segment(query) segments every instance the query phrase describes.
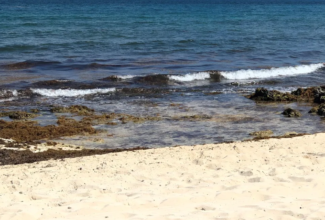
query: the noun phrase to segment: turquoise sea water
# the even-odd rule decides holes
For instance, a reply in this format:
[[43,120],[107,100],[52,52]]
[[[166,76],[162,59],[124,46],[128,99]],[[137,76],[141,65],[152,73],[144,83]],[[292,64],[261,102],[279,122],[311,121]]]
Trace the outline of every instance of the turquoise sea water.
[[[303,0],[241,0],[204,0],[200,1],[184,0],[165,0],[149,1],[145,0],[101,1],[97,0],[71,1],[64,0],[36,1],[0,0],[0,107],[24,110],[37,107],[43,108],[46,119],[47,105],[61,105],[82,104],[93,108],[97,111],[110,111],[141,115],[162,115],[166,120],[153,124],[118,126],[114,128],[100,127],[118,135],[101,145],[119,147],[133,143],[137,145],[164,146],[180,144],[206,143],[245,139],[249,132],[262,129],[271,129],[280,134],[285,131],[310,132],[322,131],[325,127],[319,117],[306,114],[299,120],[286,119],[278,113],[286,107],[295,107],[307,112],[310,106],[287,103],[276,105],[260,105],[242,96],[252,92],[257,86],[284,91],[291,91],[299,87],[324,85],[325,39],[325,1]],[[204,114],[212,116],[215,120],[207,122],[170,121],[174,116]],[[141,81],[141,77],[159,74],[169,77],[168,83],[148,83]],[[220,71],[222,80],[211,80],[209,70]],[[119,82],[105,81],[101,79],[114,75],[120,78]],[[184,108],[172,108],[169,103],[176,103]],[[56,83],[41,83],[49,80],[61,80]],[[215,96],[205,94],[214,92],[222,93]],[[55,120],[49,116],[49,121]],[[232,116],[238,117],[232,120]]]

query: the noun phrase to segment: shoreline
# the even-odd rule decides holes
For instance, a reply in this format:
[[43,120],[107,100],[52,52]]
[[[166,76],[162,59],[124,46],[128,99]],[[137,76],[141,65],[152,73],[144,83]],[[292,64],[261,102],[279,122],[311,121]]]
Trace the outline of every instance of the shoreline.
[[[0,138],[0,166],[25,164],[36,163],[43,161],[53,160],[57,160],[69,158],[73,158],[97,155],[102,155],[107,154],[124,152],[129,151],[137,151],[153,149],[158,149],[156,148],[141,147],[123,148],[87,148],[83,146],[73,145],[67,143],[47,142],[43,143],[39,142],[21,143],[15,141],[11,139]],[[312,134],[303,133],[287,132],[286,134],[279,136],[269,136],[274,133],[271,131],[258,131],[253,138],[237,141],[231,141],[220,143],[213,143],[216,144],[226,144],[257,141],[272,139],[277,139],[298,137],[303,136],[310,135]],[[198,145],[190,145],[190,147],[209,145],[210,144],[200,144]],[[164,147],[159,148],[170,148],[179,147],[182,145],[174,145],[176,146]],[[263,134],[270,132],[272,134]]]
[[0,166],[1,182],[0,219],[87,219],[91,218],[104,219],[242,219],[322,219],[325,215],[323,188],[325,157],[325,132],[299,137],[253,141],[150,149],[139,151],[132,151],[57,160],[51,160],[28,164]]

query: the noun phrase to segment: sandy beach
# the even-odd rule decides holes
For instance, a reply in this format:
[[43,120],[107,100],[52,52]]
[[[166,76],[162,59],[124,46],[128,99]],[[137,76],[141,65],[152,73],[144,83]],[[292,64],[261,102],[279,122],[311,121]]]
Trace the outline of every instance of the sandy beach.
[[0,166],[0,220],[29,219],[191,219],[309,219],[325,219],[325,194],[324,189],[325,171],[325,134],[315,134],[300,137],[220,144],[214,144],[194,146],[186,146],[124,152],[68,159],[44,161],[38,163],[4,166]]

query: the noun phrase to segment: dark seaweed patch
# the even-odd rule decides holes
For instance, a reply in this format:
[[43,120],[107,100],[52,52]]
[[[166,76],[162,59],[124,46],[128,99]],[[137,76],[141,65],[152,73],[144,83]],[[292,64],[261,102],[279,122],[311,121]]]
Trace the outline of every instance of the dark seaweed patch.
[[84,149],[79,151],[73,150],[57,150],[49,149],[46,151],[38,153],[34,153],[28,150],[21,151],[11,150],[0,150],[0,165],[13,165],[27,163],[31,163],[53,159],[57,160],[67,158],[72,158],[84,156],[99,155],[111,153],[116,153],[125,151],[129,151],[144,150],[149,148],[141,147],[135,147],[137,148],[125,149]]

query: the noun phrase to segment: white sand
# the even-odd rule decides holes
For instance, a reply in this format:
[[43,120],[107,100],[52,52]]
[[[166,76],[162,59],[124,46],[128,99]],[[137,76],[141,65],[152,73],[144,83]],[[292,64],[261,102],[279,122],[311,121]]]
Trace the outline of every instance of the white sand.
[[249,220],[262,219],[304,219],[308,220],[325,219],[325,134],[312,135],[287,139],[275,139],[253,142],[156,149],[132,152],[126,152],[70,159],[12,166],[0,166],[0,219],[22,220],[49,219],[97,219],[187,219],[245,219]]

